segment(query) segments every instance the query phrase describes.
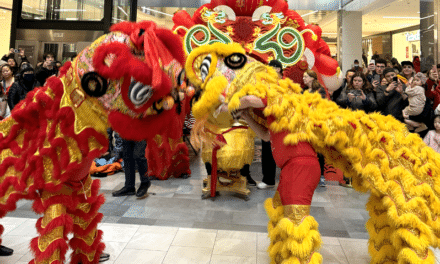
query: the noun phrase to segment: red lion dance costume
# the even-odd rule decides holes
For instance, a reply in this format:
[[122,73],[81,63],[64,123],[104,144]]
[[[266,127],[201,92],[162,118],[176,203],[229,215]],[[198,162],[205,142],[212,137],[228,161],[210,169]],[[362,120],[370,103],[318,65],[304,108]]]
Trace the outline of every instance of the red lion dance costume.
[[[180,137],[183,126],[178,109],[185,91],[178,90],[178,76],[184,64],[184,55],[180,39],[169,30],[158,28],[151,22],[130,23],[125,22],[113,26],[110,33],[101,37],[80,53],[72,63],[68,63],[60,70],[60,77],[48,78],[46,85],[33,91],[14,110],[11,116],[0,123],[0,218],[16,208],[16,202],[20,199],[34,200],[33,211],[45,215],[38,220],[36,225],[39,235],[31,241],[31,248],[36,257],[30,263],[42,263],[59,264],[64,262],[66,252],[69,246],[73,249],[71,263],[97,263],[105,246],[102,240],[102,232],[96,229],[103,216],[97,211],[104,202],[104,195],[98,195],[100,181],[91,179],[88,173],[93,160],[106,152],[108,142],[106,129],[110,126],[124,138],[135,140],[153,139],[157,134],[174,139]],[[169,148],[166,154],[170,158],[173,153]],[[73,238],[68,242],[68,233],[73,233]]]
[[192,111],[201,130],[193,130],[193,134],[209,139],[202,122],[210,122],[218,110],[237,111],[248,111],[244,118],[255,131],[269,131],[275,161],[281,169],[280,182],[275,196],[265,201],[265,208],[269,217],[268,232],[271,242],[268,251],[273,263],[289,264],[294,263],[322,263],[322,256],[317,252],[322,242],[317,222],[310,214],[311,200],[320,178],[319,165],[315,151],[323,154],[328,162],[341,169],[346,176],[353,179],[354,190],[372,193],[366,206],[370,216],[366,226],[370,236],[369,249],[372,263],[419,263],[433,264],[435,259],[430,247],[440,247],[440,155],[426,145],[417,134],[409,133],[404,124],[392,117],[339,108],[334,102],[324,99],[317,93],[301,92],[301,87],[289,79],[280,79],[274,69],[246,55],[245,50],[238,44],[216,43],[195,48],[187,59],[185,70],[188,78],[201,92],[200,98],[193,106]]

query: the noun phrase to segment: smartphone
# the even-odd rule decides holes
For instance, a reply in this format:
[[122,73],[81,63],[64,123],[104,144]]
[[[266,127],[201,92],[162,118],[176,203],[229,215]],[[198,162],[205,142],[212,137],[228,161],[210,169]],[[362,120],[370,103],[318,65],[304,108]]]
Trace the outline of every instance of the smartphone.
[[397,77],[393,77],[393,82],[398,82],[398,77],[396,76]]
[[373,80],[373,82],[376,81],[380,83],[380,76],[381,75],[378,74],[374,75]]

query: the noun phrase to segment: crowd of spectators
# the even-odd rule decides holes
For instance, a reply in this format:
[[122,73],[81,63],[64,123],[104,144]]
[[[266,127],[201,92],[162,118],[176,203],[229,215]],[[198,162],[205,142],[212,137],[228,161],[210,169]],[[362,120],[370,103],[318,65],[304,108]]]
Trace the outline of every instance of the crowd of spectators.
[[400,64],[397,59],[386,60],[377,56],[366,64],[364,59],[364,65],[360,65],[358,60],[354,61],[353,68],[346,71],[345,79],[341,87],[332,93],[331,99],[337,103],[340,107],[356,110],[362,110],[368,113],[374,112],[378,112],[384,115],[391,115],[406,125],[410,132],[418,133],[425,141],[429,145],[436,151],[440,151],[440,92],[439,71],[440,65],[433,65],[431,69],[424,72],[420,72],[420,61],[417,57],[412,61],[402,61]]
[[[0,61],[0,120],[8,117],[17,104],[26,97],[26,95],[36,87],[42,86],[50,76],[58,75],[58,71],[61,63],[55,61],[55,55],[51,52],[45,53],[43,56],[43,61],[37,64],[36,69],[32,66],[27,58],[23,49],[16,50],[14,49],[10,49],[9,54],[4,55]],[[17,58],[20,62],[18,65]]]

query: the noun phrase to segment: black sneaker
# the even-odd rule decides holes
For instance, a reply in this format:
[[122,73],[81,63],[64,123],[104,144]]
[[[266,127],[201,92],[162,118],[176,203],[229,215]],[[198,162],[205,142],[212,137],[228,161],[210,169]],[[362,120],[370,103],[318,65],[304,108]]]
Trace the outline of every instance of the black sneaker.
[[103,262],[108,261],[110,257],[110,254],[106,253],[102,252],[104,253],[101,253],[99,261],[100,263]]
[[8,248],[4,246],[0,246],[0,256],[9,256],[13,254],[13,249]]
[[[99,263],[104,262],[109,260],[110,256],[110,254],[106,253],[101,253],[99,261]],[[82,264],[81,260],[78,264]]]
[[251,186],[256,186],[256,182],[250,177],[252,176],[248,176],[246,177],[247,179],[248,185]]
[[150,186],[151,186],[151,182],[146,182],[148,183],[141,183],[140,187],[139,188],[136,193],[136,197],[141,198],[143,198],[147,196],[147,192]]
[[135,192],[135,187],[130,187],[132,188],[126,187],[124,186],[123,188],[119,190],[112,193],[113,197],[128,196],[137,194]]

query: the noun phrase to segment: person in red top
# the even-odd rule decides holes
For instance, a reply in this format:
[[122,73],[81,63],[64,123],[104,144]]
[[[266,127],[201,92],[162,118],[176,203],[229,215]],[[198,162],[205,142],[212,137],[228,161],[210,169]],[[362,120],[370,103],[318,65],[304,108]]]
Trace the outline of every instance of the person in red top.
[[426,83],[425,92],[425,96],[430,99],[433,103],[432,107],[433,107],[434,111],[440,103],[440,86],[439,77],[437,69],[438,68],[434,65],[432,69],[428,72],[428,77],[429,77]]

